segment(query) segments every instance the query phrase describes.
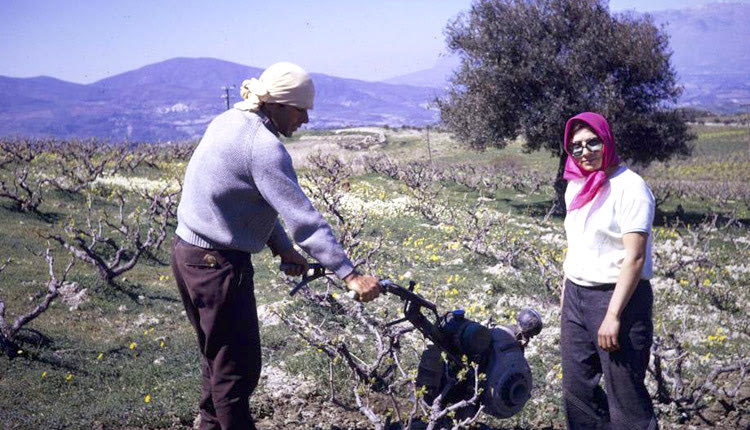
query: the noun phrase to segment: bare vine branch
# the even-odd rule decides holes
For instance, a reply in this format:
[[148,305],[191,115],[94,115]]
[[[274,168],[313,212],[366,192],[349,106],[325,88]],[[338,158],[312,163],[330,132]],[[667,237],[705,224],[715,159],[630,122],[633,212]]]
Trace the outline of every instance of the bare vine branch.
[[[60,276],[55,275],[54,262],[50,247],[45,250],[45,257],[47,261],[49,270],[49,280],[46,287],[46,293],[38,305],[24,313],[19,314],[12,323],[8,322],[5,317],[6,307],[5,303],[0,297],[0,345],[5,353],[11,357],[15,356],[17,349],[13,343],[15,337],[21,328],[33,320],[46,311],[59,294],[59,290],[65,282],[67,276],[74,264],[74,260],[72,258]],[[0,269],[0,273],[10,261],[9,259]]]

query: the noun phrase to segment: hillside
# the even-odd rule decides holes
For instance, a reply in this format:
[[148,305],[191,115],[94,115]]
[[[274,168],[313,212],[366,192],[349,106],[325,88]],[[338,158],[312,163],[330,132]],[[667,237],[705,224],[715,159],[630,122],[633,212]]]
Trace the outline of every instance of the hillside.
[[[193,145],[146,145],[130,148],[94,144],[43,145],[2,141],[0,182],[9,186],[27,171],[27,190],[14,189],[20,198],[37,196],[35,209],[24,211],[20,201],[0,196],[0,298],[8,325],[42,305],[50,290],[49,277],[56,276],[59,295],[50,299],[48,307],[10,336],[8,327],[0,324],[0,421],[6,429],[192,429],[199,404],[201,378],[196,337],[185,314],[169,263],[180,184]],[[489,327],[513,324],[520,309],[533,307],[541,314],[545,328],[523,350],[533,375],[532,398],[518,415],[501,421],[482,412],[475,420],[493,429],[559,429],[565,426],[561,398],[559,282],[567,243],[562,218],[545,216],[553,195],[552,182],[557,160],[542,152],[526,153],[520,140],[481,152],[468,151],[444,132],[394,129],[359,128],[346,130],[304,131],[287,143],[306,193],[331,223],[350,256],[363,263],[360,269],[405,286],[415,281],[414,291],[435,305],[438,314],[422,309],[431,322],[453,309],[465,309],[466,317]],[[750,427],[749,325],[750,321],[750,159],[744,127],[692,126],[698,137],[693,157],[654,164],[641,172],[659,201],[653,230],[654,356],[646,379],[662,429]],[[404,305],[396,294],[385,294],[364,306],[348,299],[339,281],[315,280],[292,297],[288,293],[293,283],[279,273],[279,259],[266,250],[251,256],[263,356],[262,377],[249,405],[260,430],[339,429],[374,429],[375,421],[405,424],[410,415],[427,418],[426,410],[414,405],[419,364],[426,342],[408,322],[386,325],[403,316]],[[89,250],[103,260],[80,260],[65,274],[71,254],[52,236],[76,250],[102,240]],[[99,267],[122,268],[112,257],[116,248],[126,261],[140,254],[137,264],[106,281]],[[81,177],[90,161],[107,167],[98,175]],[[83,181],[83,191],[56,190],[52,183],[71,185]],[[161,243],[142,241],[148,230],[165,234]],[[55,263],[51,269],[43,254],[48,246]],[[369,378],[363,381],[354,370],[366,367]]]
[[[193,139],[200,137],[209,121],[226,108],[221,87],[235,85],[230,94],[232,104],[240,99],[237,88],[245,78],[258,76],[262,69],[211,58],[174,58],[120,74],[86,85],[67,82],[50,77],[16,78],[0,76],[0,136],[24,136],[70,138],[96,137],[113,140],[154,141]],[[664,27],[670,37],[674,66],[684,92],[678,104],[723,113],[744,112],[743,103],[750,103],[750,52],[745,41],[750,40],[750,4],[718,3],[702,7],[655,12],[651,14],[656,24]],[[451,75],[459,63],[455,56],[447,56],[440,59],[433,68],[391,78],[381,82],[370,82],[313,73],[317,93],[314,110],[310,112],[310,127],[319,129],[366,125],[422,126],[439,122],[439,113],[429,105],[443,92]]]
[[[750,4],[728,3],[718,3],[710,5],[676,10],[657,11],[650,14],[657,25],[662,26],[670,37],[670,46],[673,51],[672,62],[685,91],[679,101],[679,105],[696,107],[723,113],[743,111],[741,104],[750,102],[750,51],[747,47],[747,42],[750,38]],[[459,62],[457,57],[449,56],[440,59],[432,68],[390,78],[384,82],[412,85],[420,85],[443,89]]]
[[[75,84],[47,77],[23,78],[0,77],[0,136],[12,135],[68,137],[93,137],[142,141],[193,139],[201,135],[209,121],[226,108],[221,87],[232,85],[238,88],[244,79],[260,76],[262,69],[210,58],[176,58],[127,72],[86,85]],[[427,108],[427,103],[437,94],[434,89],[339,78],[321,74],[312,74],[317,90],[315,109],[310,112],[311,125],[317,128],[326,128],[359,125],[423,125],[437,121],[437,113]],[[230,92],[231,103],[239,101],[239,90],[235,89]]]

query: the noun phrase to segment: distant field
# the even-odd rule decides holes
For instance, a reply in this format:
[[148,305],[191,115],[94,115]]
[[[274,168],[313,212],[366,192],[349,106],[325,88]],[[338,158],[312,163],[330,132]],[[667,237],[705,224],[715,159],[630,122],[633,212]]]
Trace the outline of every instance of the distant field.
[[[495,428],[564,428],[560,406],[559,319],[559,272],[566,247],[561,217],[543,218],[552,197],[551,180],[558,161],[545,153],[524,153],[520,142],[482,152],[468,152],[443,132],[422,130],[367,129],[352,129],[338,135],[358,135],[344,143],[361,147],[346,149],[333,131],[305,131],[287,143],[304,186],[317,196],[328,178],[310,156],[320,152],[342,158],[349,177],[328,191],[341,198],[339,207],[348,220],[366,219],[357,240],[349,243],[352,254],[365,259],[365,270],[400,282],[417,281],[417,290],[443,310],[466,308],[467,316],[487,324],[511,324],[518,310],[529,305],[539,310],[547,326],[525,351],[536,381],[532,400],[518,416],[502,421],[484,417],[479,420]],[[108,283],[99,278],[91,265],[78,260],[67,278],[76,283],[83,302],[74,310],[60,299],[17,335],[15,359],[0,357],[0,421],[5,429],[59,428],[191,428],[197,413],[200,377],[194,335],[186,319],[167,263],[175,221],[171,219],[167,237],[160,249],[144,254],[134,268]],[[693,157],[654,164],[641,171],[662,200],[654,233],[656,345],[653,350],[664,378],[647,376],[663,428],[687,428],[712,424],[728,429],[748,426],[748,375],[734,368],[707,380],[712,370],[747,362],[750,331],[748,286],[750,282],[750,158],[747,129],[698,125]],[[251,404],[260,428],[372,428],[372,423],[358,411],[353,398],[353,375],[342,362],[331,362],[321,348],[305,341],[279,318],[307,317],[326,333],[337,333],[364,362],[373,356],[373,335],[346,318],[353,306],[334,285],[325,296],[332,305],[325,308],[302,296],[289,300],[286,283],[269,251],[254,255],[256,293],[262,325],[264,376]],[[0,275],[0,298],[5,302],[7,322],[41,302],[49,272],[43,253],[52,234],[65,235],[65,226],[84,227],[87,221],[87,199],[91,199],[93,217],[106,212],[113,222],[117,217],[117,192],[125,197],[124,221],[131,222],[149,206],[139,191],[159,192],[183,175],[187,156],[169,148],[147,155],[140,164],[99,179],[84,192],[57,191],[44,184],[38,213],[20,211],[9,198],[0,198],[0,262],[11,259]],[[367,317],[382,324],[402,316],[397,298],[388,295],[364,307]],[[404,338],[400,355],[406,368],[414,370],[424,343],[415,333]],[[359,385],[377,415],[393,419],[399,412],[366,384]],[[56,154],[32,160],[30,179],[55,175]],[[430,166],[431,183],[411,184],[403,175],[414,161]],[[23,163],[14,160],[0,167],[0,178],[10,185]],[[69,260],[69,254],[50,240],[58,275]],[[318,197],[312,199],[339,232],[348,228],[336,220]],[[408,411],[408,392],[396,390],[397,405]],[[333,391],[345,409],[330,402],[329,370],[334,373]],[[373,168],[372,157],[385,156],[395,164]],[[491,226],[484,233],[471,223],[474,215]],[[321,280],[312,288],[323,294],[327,287]],[[708,381],[714,385],[706,392],[696,391]],[[676,386],[676,368],[684,386]]]

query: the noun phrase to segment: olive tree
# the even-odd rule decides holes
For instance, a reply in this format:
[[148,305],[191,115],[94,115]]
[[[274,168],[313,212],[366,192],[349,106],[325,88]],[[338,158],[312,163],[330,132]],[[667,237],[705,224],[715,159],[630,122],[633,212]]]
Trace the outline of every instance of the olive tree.
[[646,164],[654,160],[665,160],[675,154],[689,154],[692,136],[679,112],[671,108],[681,92],[670,59],[671,55],[666,34],[654,25],[649,15],[625,14],[612,15],[605,0],[476,0],[469,11],[461,14],[448,25],[445,32],[449,49],[461,58],[460,68],[454,73],[446,96],[437,100],[443,123],[458,138],[473,148],[502,147],[511,140],[523,135],[527,151],[545,149],[560,157],[556,185],[559,204],[564,188],[562,177],[565,156],[562,147],[564,125],[567,118],[584,111],[596,111],[605,115],[611,124],[620,157],[634,163]]

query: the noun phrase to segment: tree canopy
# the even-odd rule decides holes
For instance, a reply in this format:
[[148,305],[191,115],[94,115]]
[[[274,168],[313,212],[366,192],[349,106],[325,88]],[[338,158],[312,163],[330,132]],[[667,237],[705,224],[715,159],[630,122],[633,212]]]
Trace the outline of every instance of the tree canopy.
[[445,33],[449,49],[460,57],[461,65],[454,75],[446,96],[438,101],[443,122],[458,138],[474,148],[500,147],[520,135],[524,135],[526,148],[532,150],[546,149],[562,156],[563,129],[567,118],[584,111],[601,112],[611,124],[620,158],[645,165],[652,160],[664,160],[675,154],[689,154],[691,135],[685,122],[672,106],[681,92],[670,59],[671,55],[667,35],[655,25],[648,15],[610,13],[607,1],[597,0],[476,0],[469,11],[460,15],[447,26]]

